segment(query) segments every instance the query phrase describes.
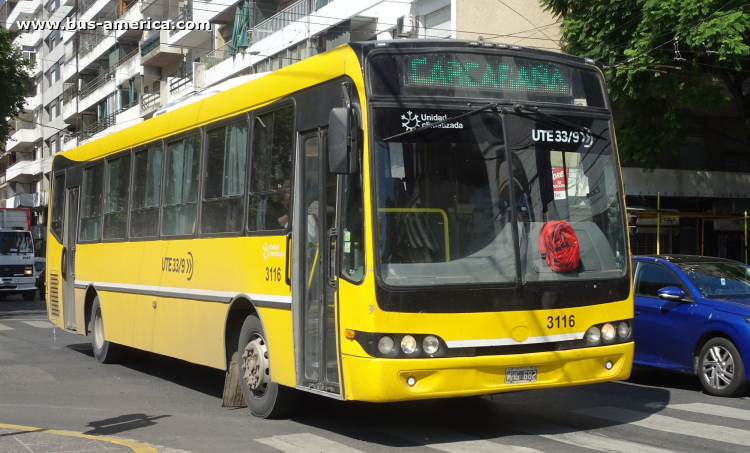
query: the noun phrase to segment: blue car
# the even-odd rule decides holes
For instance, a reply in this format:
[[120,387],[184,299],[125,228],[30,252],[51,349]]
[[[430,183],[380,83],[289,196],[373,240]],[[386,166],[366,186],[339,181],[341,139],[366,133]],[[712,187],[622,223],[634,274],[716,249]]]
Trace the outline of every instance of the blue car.
[[634,318],[635,364],[698,375],[706,393],[718,396],[739,396],[747,389],[749,377],[744,364],[750,364],[750,267],[742,263],[725,259],[685,255],[633,256],[634,294]]

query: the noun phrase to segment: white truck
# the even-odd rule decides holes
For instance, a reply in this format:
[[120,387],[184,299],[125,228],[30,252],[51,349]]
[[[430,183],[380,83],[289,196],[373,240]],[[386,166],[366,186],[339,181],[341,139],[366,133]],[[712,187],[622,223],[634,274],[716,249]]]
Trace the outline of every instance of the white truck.
[[26,302],[33,300],[36,294],[34,260],[34,248],[32,235],[30,231],[30,213],[28,209],[20,208],[0,208],[0,300],[12,294],[21,294]]

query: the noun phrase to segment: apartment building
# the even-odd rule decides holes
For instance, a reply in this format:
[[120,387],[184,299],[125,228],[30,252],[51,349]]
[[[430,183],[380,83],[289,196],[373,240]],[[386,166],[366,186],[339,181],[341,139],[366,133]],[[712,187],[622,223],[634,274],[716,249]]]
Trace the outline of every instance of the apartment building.
[[49,189],[51,158],[54,154],[145,120],[196,93],[207,94],[242,80],[238,76],[275,70],[347,42],[407,38],[478,39],[554,49],[559,39],[559,26],[553,18],[528,0],[410,0],[0,0],[0,24],[18,32],[18,20],[47,20],[64,22],[169,21],[211,25],[183,30],[90,29],[68,30],[36,30],[20,33],[15,41],[27,57],[38,62],[29,89],[25,114],[13,120],[14,131],[0,156],[0,201],[7,207],[31,207],[40,255],[44,253],[44,228]]

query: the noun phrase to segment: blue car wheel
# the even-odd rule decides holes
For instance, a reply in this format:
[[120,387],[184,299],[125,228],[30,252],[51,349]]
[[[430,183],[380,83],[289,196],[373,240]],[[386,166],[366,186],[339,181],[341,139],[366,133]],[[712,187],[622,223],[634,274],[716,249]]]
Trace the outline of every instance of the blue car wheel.
[[729,397],[742,395],[747,387],[743,362],[739,352],[732,342],[724,338],[716,337],[708,341],[703,347],[700,353],[699,377],[704,388],[710,395]]

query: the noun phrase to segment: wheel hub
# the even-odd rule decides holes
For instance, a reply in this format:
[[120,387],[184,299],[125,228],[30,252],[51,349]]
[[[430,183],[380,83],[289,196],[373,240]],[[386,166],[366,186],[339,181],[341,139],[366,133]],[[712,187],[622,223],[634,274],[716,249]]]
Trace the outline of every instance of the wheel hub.
[[721,390],[731,384],[734,372],[734,364],[732,355],[728,350],[721,346],[717,345],[709,349],[706,353],[703,364],[703,377],[713,389]]
[[270,381],[270,370],[268,356],[268,351],[266,343],[261,337],[255,336],[251,340],[245,347],[242,357],[243,378],[250,389],[256,392],[264,393]]

